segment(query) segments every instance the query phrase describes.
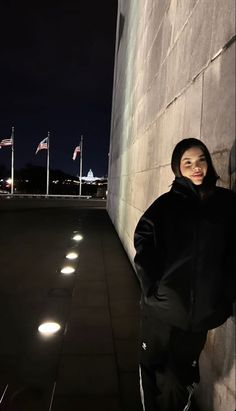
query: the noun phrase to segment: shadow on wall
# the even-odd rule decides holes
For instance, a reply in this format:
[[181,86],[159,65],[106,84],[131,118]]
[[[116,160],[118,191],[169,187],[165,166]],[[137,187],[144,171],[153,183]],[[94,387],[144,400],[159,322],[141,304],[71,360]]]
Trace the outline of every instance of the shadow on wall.
[[[229,166],[230,184],[231,189],[235,192],[236,192],[236,140],[234,140],[234,143],[230,151]],[[236,328],[236,303],[235,301],[233,308],[233,315],[234,325]]]
[[236,192],[236,141],[234,141],[234,143],[230,151],[229,166],[230,184],[231,189],[235,192]]
[[[216,391],[220,391],[220,386],[223,380],[227,388],[231,393],[231,401],[234,401],[234,392],[235,358],[235,337],[236,315],[236,304],[234,304],[233,311],[233,316],[224,324],[220,327],[209,332],[206,344],[203,352],[201,356],[201,362],[204,363],[201,367],[203,380],[207,383],[207,399],[203,397],[205,396],[204,391],[201,396],[201,386],[199,386],[199,399],[204,410],[211,411],[215,411],[214,402],[214,398],[216,398]],[[229,166],[228,166],[230,181],[230,188],[234,191],[236,191],[236,166],[235,155],[236,145],[235,147],[235,140],[229,154]],[[231,406],[231,404],[226,404],[227,398],[227,394],[225,390],[219,393],[222,397],[222,404]],[[234,406],[232,403],[232,410],[227,407],[227,411],[234,411]],[[220,408],[221,411],[224,408]]]
[[123,33],[124,29],[125,19],[124,15],[121,13],[120,12],[119,19],[119,23],[118,38],[118,43],[117,52],[119,49],[120,43]]
[[[234,411],[233,404],[228,403],[233,401],[234,394],[233,393],[234,387],[230,385],[230,379],[234,378],[234,345],[235,323],[235,317],[231,317],[227,322],[220,327],[209,332],[207,342],[202,355],[202,361],[204,361],[204,379],[207,384],[207,399],[203,397],[201,402],[204,410],[210,411],[223,410],[222,408],[216,408],[216,403],[221,404],[228,407],[232,406],[232,408],[224,408],[230,411]],[[231,393],[231,399],[227,394],[225,388],[221,391],[222,381],[224,381],[224,384]],[[223,398],[217,400],[217,399],[219,395]],[[219,394],[216,396],[216,391]],[[216,400],[214,404],[214,397]],[[203,367],[201,367],[201,368],[203,372]]]

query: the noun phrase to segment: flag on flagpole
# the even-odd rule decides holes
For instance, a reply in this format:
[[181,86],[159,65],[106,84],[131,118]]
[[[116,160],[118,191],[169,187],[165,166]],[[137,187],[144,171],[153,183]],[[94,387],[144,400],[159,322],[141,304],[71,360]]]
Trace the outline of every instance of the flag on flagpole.
[[38,152],[39,151],[43,149],[48,149],[48,137],[45,138],[45,139],[40,142],[35,153],[35,156]]
[[0,142],[0,148],[4,147],[5,146],[12,146],[13,144],[13,138],[5,138],[7,139],[2,139]]
[[78,153],[80,153],[81,149],[80,151],[80,146],[76,146],[74,151],[72,159],[75,160],[76,158]]

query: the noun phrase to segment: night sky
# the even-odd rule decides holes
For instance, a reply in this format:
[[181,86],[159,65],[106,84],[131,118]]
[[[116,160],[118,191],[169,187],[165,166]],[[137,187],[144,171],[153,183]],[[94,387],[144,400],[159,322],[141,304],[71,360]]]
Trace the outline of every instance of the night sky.
[[[73,175],[79,174],[79,158],[73,162],[72,156],[75,146],[79,144],[81,133],[84,137],[83,158],[83,176],[91,168],[96,176],[107,175],[114,60],[116,25],[117,0],[59,0],[37,1],[1,0],[0,7],[0,115],[0,140],[11,137],[11,127],[15,126],[15,169],[19,170],[28,163],[46,167],[46,150],[41,150],[35,157],[36,145],[50,133],[50,168],[59,169]],[[5,165],[10,171],[11,155],[11,147],[5,147],[0,150],[0,165]]]

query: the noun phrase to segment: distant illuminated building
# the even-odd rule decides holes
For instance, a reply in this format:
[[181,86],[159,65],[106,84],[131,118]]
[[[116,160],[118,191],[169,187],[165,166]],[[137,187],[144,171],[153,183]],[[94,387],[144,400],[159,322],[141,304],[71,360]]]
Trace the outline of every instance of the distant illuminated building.
[[92,183],[96,181],[103,179],[99,177],[94,177],[93,171],[90,169],[88,172],[87,176],[83,176],[82,179],[82,181],[89,182],[87,183]]

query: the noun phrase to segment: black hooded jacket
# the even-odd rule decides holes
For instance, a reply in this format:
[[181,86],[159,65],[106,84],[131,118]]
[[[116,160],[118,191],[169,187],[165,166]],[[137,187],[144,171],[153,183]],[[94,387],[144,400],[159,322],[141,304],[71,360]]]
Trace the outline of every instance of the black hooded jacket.
[[217,327],[225,321],[232,313],[232,303],[235,299],[235,237],[234,233],[235,225],[236,195],[231,191],[217,186],[204,200],[200,197],[197,186],[188,179],[182,177],[175,180],[170,191],[159,197],[148,209],[141,218],[135,230],[134,243],[136,251],[134,262],[143,292],[142,306],[152,310],[158,318],[169,324],[186,330],[203,331]]

